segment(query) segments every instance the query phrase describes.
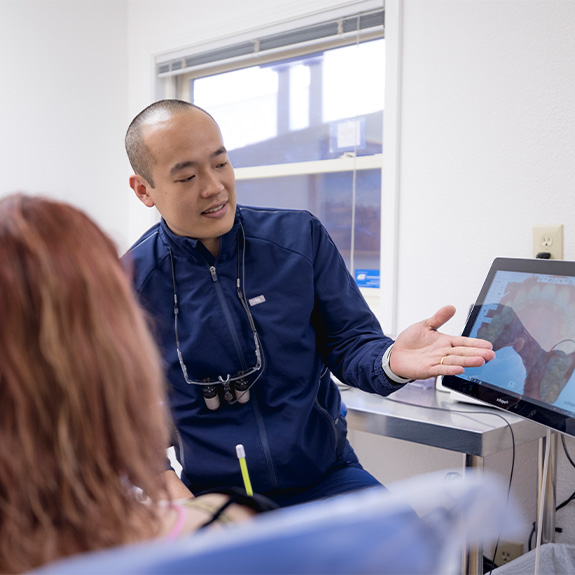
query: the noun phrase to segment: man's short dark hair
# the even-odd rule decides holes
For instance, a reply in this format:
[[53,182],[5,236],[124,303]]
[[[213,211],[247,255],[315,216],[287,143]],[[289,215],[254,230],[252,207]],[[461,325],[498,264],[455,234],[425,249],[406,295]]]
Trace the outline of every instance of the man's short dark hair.
[[134,173],[142,177],[153,187],[155,186],[153,179],[152,170],[155,159],[154,158],[151,151],[145,143],[142,136],[142,129],[158,111],[163,111],[167,112],[171,115],[194,108],[199,110],[211,117],[205,110],[191,103],[182,100],[174,99],[163,99],[155,102],[145,108],[133,119],[128,128],[125,139],[125,145],[127,154]]

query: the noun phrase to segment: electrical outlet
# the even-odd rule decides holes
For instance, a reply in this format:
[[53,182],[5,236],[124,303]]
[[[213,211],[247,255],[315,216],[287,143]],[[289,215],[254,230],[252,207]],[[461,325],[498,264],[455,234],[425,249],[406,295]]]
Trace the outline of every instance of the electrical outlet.
[[497,552],[495,556],[494,562],[498,567],[510,562],[515,559],[522,555],[524,549],[523,544],[514,542],[500,541],[497,547]]
[[563,225],[540,225],[533,227],[533,255],[534,259],[539,253],[549,253],[551,254],[549,259],[563,259]]

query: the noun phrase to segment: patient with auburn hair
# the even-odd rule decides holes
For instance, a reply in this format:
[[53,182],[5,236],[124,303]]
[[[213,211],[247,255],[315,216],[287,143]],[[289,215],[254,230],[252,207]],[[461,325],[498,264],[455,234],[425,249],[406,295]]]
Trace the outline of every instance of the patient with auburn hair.
[[170,539],[193,531],[208,523],[210,527],[251,517],[254,511],[219,492],[184,501],[172,501],[161,479],[164,474],[170,424],[165,402],[162,363],[145,317],[133,295],[130,280],[120,265],[115,245],[88,216],[70,205],[43,198],[17,194],[0,199],[0,573],[18,573],[73,554],[154,538]]

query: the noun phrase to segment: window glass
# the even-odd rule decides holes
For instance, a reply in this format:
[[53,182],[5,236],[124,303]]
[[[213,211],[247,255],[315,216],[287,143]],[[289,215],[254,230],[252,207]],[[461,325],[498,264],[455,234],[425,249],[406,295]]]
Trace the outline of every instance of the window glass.
[[238,149],[276,137],[277,98],[278,88],[278,75],[270,68],[252,67],[192,80],[193,103],[209,111],[219,124],[227,150]]
[[[352,215],[354,204],[354,172],[337,172],[332,173],[246,180],[241,180],[236,183],[238,203],[252,206],[298,209],[307,209],[322,221],[344,258],[349,269],[351,269]],[[358,171],[355,176],[355,227],[353,231],[354,251],[353,269],[380,270],[381,169]]]
[[343,154],[371,155],[382,151],[383,108],[384,94],[384,39],[379,39],[322,52],[191,80],[190,91],[194,103],[209,110],[221,127],[227,149],[235,152],[235,167],[243,167],[338,158]]

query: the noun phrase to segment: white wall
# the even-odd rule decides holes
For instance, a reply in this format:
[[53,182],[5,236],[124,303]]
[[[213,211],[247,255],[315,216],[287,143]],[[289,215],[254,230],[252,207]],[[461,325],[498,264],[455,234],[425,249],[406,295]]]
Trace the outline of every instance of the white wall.
[[575,45],[575,1],[567,0],[406,0],[387,1],[387,10],[403,9],[399,55],[402,67],[400,133],[400,167],[397,174],[400,196],[398,303],[398,329],[427,316],[444,303],[455,303],[459,312],[450,327],[455,334],[461,331],[469,305],[474,302],[492,260],[497,256],[532,257],[532,226],[538,224],[565,224],[565,259],[575,259]]
[[124,1],[72,0],[0,0],[0,165],[0,196],[19,190],[31,193],[45,194],[69,201],[88,212],[120,243],[125,245],[128,199],[127,162],[124,158],[123,141],[127,118],[127,54],[126,49],[127,7]]

